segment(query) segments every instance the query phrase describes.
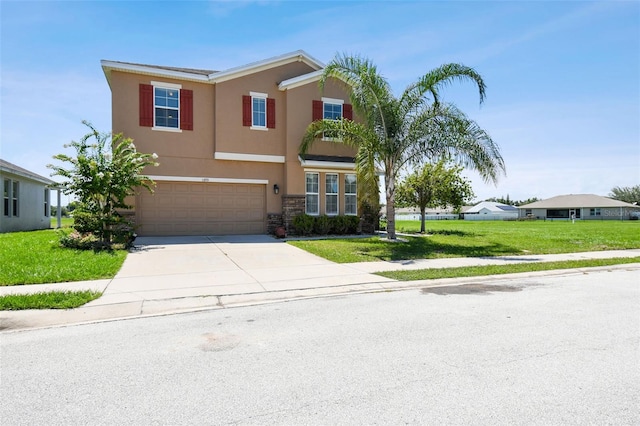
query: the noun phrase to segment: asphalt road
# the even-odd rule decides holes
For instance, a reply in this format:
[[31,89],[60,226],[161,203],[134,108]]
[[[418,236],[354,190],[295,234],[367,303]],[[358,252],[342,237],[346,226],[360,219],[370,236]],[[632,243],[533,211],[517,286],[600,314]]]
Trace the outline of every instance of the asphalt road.
[[519,424],[640,424],[640,270],[616,271],[518,280],[483,282],[465,287],[416,290],[324,298],[188,314],[0,334],[1,364],[0,425],[153,424]]

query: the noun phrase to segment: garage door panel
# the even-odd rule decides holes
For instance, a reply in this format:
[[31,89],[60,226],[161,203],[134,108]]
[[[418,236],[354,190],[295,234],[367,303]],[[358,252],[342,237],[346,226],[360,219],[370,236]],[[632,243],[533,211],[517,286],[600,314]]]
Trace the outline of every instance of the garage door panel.
[[138,231],[139,235],[201,235],[248,234],[265,232],[265,185],[203,183],[157,182],[154,194],[142,193],[137,198],[136,216],[139,226]]

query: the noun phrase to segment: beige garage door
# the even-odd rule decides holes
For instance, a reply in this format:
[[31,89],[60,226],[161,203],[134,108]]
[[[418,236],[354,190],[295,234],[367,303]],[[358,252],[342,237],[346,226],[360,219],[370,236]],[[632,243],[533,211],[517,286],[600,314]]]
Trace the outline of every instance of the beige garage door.
[[206,183],[167,182],[157,182],[153,195],[144,190],[137,198],[136,219],[139,226],[137,233],[142,236],[177,235],[218,235],[241,234],[261,234],[265,232],[265,185]]

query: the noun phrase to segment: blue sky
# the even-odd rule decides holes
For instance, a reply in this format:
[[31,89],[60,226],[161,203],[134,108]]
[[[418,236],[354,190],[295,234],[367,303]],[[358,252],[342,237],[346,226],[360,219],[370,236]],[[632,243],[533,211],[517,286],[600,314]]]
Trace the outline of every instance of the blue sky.
[[326,63],[338,52],[368,56],[389,81],[396,94],[427,71],[446,62],[458,62],[475,68],[487,82],[487,99],[481,107],[473,85],[453,85],[444,92],[445,99],[454,102],[485,129],[500,146],[508,170],[497,186],[484,184],[474,172],[467,172],[478,199],[509,195],[511,199],[542,198],[571,193],[593,193],[606,196],[612,187],[640,185],[640,1],[540,1],[358,2],[266,1],[130,2],[126,1],[42,2],[0,0],[1,52],[0,157],[48,177],[52,155],[67,151],[62,146],[86,133],[82,120],[89,120],[101,131],[111,130],[110,91],[99,64],[101,59],[183,67],[223,70],[300,49]]

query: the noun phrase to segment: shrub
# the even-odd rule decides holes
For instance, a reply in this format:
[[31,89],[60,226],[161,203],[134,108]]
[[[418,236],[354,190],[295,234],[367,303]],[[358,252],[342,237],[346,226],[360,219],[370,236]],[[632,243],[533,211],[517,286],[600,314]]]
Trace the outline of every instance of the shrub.
[[358,231],[358,227],[360,223],[360,218],[357,216],[343,216],[346,227],[345,234],[356,234]]
[[334,216],[330,218],[331,222],[331,228],[332,232],[338,235],[342,235],[347,233],[347,226],[346,217],[344,216]]
[[60,239],[60,243],[63,247],[75,249],[85,250],[98,249],[101,243],[99,239],[92,233],[82,233],[76,230],[71,231],[70,233],[60,230],[59,233]]
[[321,235],[326,235],[330,233],[332,229],[332,218],[325,215],[323,215],[315,218],[314,228],[314,232]]
[[293,225],[296,231],[300,235],[309,235],[313,233],[314,227],[314,217],[306,214],[302,214],[297,216],[293,218]]

